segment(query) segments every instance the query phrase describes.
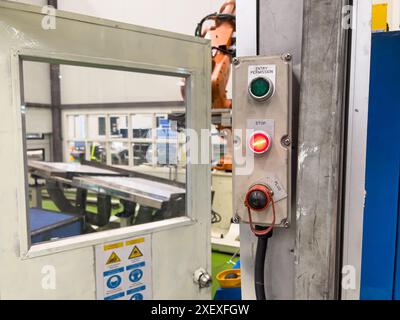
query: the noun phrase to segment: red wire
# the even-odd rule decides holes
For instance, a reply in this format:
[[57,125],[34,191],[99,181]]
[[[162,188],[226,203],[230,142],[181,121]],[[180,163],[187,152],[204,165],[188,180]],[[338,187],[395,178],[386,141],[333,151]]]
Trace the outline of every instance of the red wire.
[[[268,234],[274,229],[276,221],[276,214],[275,203],[272,195],[269,192],[267,193],[268,201],[271,205],[272,203],[273,214],[273,218],[272,225],[264,231],[262,231],[256,230],[256,229],[253,223],[251,212],[251,208],[246,204],[246,206],[248,210],[249,221],[250,227],[253,233],[257,236],[264,236]],[[269,206],[268,204],[268,206],[267,209]]]

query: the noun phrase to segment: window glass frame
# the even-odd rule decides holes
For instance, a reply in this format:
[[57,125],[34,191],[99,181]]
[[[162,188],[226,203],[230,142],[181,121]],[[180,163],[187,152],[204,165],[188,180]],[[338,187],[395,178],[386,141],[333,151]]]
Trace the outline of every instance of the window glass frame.
[[[185,78],[186,88],[185,102],[187,123],[191,123],[190,114],[190,107],[192,103],[192,79],[195,75],[195,71],[185,68],[125,61],[89,56],[77,56],[73,54],[42,51],[34,49],[15,49],[11,55],[11,61],[14,97],[20,106],[20,115],[22,131],[22,141],[24,157],[25,201],[25,210],[18,210],[20,230],[20,258],[25,259],[30,259],[56,253],[82,248],[91,247],[106,242],[119,240],[130,237],[183,227],[196,224],[195,213],[188,201],[191,191],[190,182],[192,178],[193,165],[186,165],[186,216],[148,223],[144,225],[133,226],[90,234],[85,234],[56,241],[32,245],[29,227],[29,193],[27,164],[26,121],[26,110],[23,89],[23,61],[39,62],[52,64],[62,64],[75,66],[99,68],[169,76]],[[106,119],[106,127],[108,122]]]

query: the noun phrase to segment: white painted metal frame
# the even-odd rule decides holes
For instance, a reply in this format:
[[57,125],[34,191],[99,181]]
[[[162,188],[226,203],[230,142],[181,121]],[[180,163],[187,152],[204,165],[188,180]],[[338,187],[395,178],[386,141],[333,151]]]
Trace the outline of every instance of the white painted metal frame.
[[[237,0],[237,18],[236,16],[237,26],[236,30],[237,38],[237,54],[239,57],[248,56],[257,56],[257,0]],[[253,281],[256,240],[249,227],[248,224],[240,223],[240,245],[241,267],[242,289],[242,298],[248,300],[255,300],[255,295]]]
[[[77,66],[81,65],[97,67],[118,70],[124,70],[145,73],[162,74],[170,76],[180,76],[186,78],[189,85],[192,71],[180,68],[173,68],[165,66],[153,66],[146,64],[145,66],[139,63],[121,61],[82,56],[78,57],[67,54],[58,54],[42,51],[26,49],[18,49],[13,53],[12,66],[14,77],[14,87],[15,101],[19,100],[21,89],[19,84],[22,83],[21,74],[21,60],[26,61],[37,61],[49,63],[57,63],[73,65]],[[26,211],[19,211],[19,220],[21,224],[21,230],[25,230],[20,238],[21,256],[23,259],[31,258],[56,252],[60,252],[74,248],[83,247],[90,245],[95,245],[104,242],[105,237],[109,241],[110,239],[117,240],[137,235],[132,231],[136,230],[142,232],[143,227],[128,227],[117,231],[113,230],[102,233],[94,234],[82,235],[72,239],[66,239],[54,242],[35,245],[31,246],[28,234],[28,222]],[[169,228],[179,227],[180,224],[195,223],[193,212],[187,204],[187,216],[182,219],[173,219],[176,223],[166,222],[165,226]],[[156,225],[151,223],[155,228],[147,227],[150,232],[162,227],[165,223],[161,222]],[[187,180],[189,184],[191,174],[190,169],[187,172]],[[191,198],[189,193],[186,200]],[[109,127],[107,120],[105,125]],[[190,98],[188,98],[188,105],[190,102]],[[117,234],[117,237],[112,237]]]
[[[211,266],[210,224],[211,200],[211,164],[188,165],[187,188],[187,217],[179,218],[95,234],[90,234],[29,247],[26,187],[24,135],[22,119],[20,59],[87,66],[185,77],[187,88],[187,120],[188,126],[200,135],[202,129],[209,129],[211,117],[209,107],[211,97],[210,72],[211,74],[210,44],[207,40],[111,21],[57,11],[57,30],[43,30],[41,23],[44,16],[39,7],[0,1],[0,82],[7,85],[1,87],[0,102],[2,106],[0,121],[1,128],[0,141],[7,153],[1,160],[4,182],[0,195],[1,208],[3,213],[0,217],[0,260],[7,273],[0,274],[0,297],[8,299],[18,298],[53,299],[69,298],[84,299],[94,299],[96,295],[94,276],[94,245],[116,240],[151,234],[153,261],[153,291],[155,299],[209,299],[209,290],[199,290],[197,285],[193,283],[192,273],[200,267],[210,270]],[[41,284],[42,268],[48,264],[57,269],[57,290],[44,290]],[[175,273],[176,277],[163,277],[166,271],[170,274]],[[154,51],[155,46],[162,48],[162,52]],[[181,268],[176,268],[176,261],[180,262]],[[125,48],[119,50],[114,49],[120,45]],[[110,42],[104,45],[103,39]],[[72,276],[77,278],[71,282]]]
[[[348,135],[346,185],[344,224],[343,267],[347,266],[354,267],[356,272],[356,288],[352,289],[342,289],[342,299],[347,300],[356,300],[360,298],[360,286],[362,251],[363,221],[365,194],[365,183],[366,161],[368,114],[371,43],[371,20],[372,0],[354,0],[353,9],[353,19],[351,69],[348,123]],[[351,269],[344,269],[345,273],[343,276],[349,276],[348,271]]]

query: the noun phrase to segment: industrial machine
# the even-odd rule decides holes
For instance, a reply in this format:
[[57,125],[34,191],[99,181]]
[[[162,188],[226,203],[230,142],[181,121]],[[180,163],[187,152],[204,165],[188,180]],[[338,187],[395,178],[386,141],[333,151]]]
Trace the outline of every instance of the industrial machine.
[[[53,212],[53,216],[59,216],[59,213],[69,214],[84,221],[80,234],[101,230],[119,227],[123,227],[148,223],[185,215],[185,184],[176,182],[142,173],[99,164],[95,162],[69,163],[61,163],[30,161],[28,165],[30,177],[36,181],[30,188],[35,204],[28,210],[32,213],[31,222],[35,222],[35,215],[43,206],[42,199],[43,189],[47,192],[49,198],[60,212]],[[96,197],[96,209],[94,213],[87,210],[88,192],[92,192]],[[113,218],[112,198],[118,198],[122,208]],[[76,189],[75,196],[72,200],[68,195],[72,189]],[[41,242],[48,241],[55,237],[42,238]],[[72,235],[66,234],[56,238],[64,238]],[[38,180],[44,180],[43,184],[38,183]],[[119,223],[112,219],[118,217]],[[48,216],[52,212],[47,212]]]
[[[227,98],[227,86],[230,75],[232,57],[234,57],[235,53],[233,47],[235,43],[234,35],[235,29],[235,18],[236,4],[234,0],[230,0],[223,4],[218,13],[210,14],[203,18],[196,28],[195,35],[200,36],[211,41],[212,49],[213,66],[212,77],[212,109],[232,108],[232,101]],[[210,19],[216,23],[206,28],[203,28],[203,24]]]
[[[230,110],[232,107],[232,100],[227,98],[227,87],[231,73],[231,67],[232,59],[236,56],[235,44],[236,16],[235,18],[236,6],[236,0],[229,0],[224,3],[217,13],[209,14],[200,21],[196,28],[195,35],[210,40],[212,48],[212,73],[211,77],[212,89],[213,124],[217,126],[221,138],[226,147],[218,156],[215,167],[217,170],[232,171],[232,138],[231,115]],[[213,24],[203,28],[205,22],[213,21]]]

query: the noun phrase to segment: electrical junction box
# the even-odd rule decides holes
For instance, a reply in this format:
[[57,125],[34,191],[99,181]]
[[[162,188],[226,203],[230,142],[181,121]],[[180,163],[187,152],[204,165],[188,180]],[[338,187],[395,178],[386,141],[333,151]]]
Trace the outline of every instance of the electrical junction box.
[[292,59],[288,53],[282,56],[264,57],[242,57],[234,60],[233,83],[233,130],[234,142],[233,185],[234,217],[242,222],[263,226],[274,226],[288,227],[290,223],[291,197],[291,174],[292,116]]

